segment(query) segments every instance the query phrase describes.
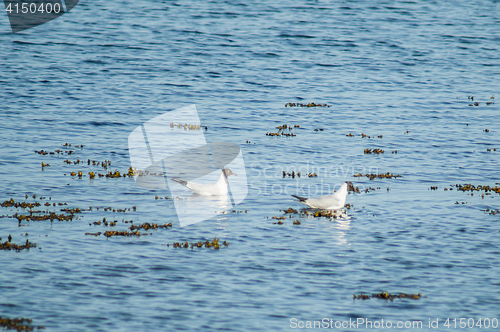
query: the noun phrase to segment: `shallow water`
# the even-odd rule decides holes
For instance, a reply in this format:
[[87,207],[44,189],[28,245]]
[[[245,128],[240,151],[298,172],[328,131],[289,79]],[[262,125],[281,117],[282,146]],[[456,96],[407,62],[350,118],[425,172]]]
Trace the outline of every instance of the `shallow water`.
[[[347,1],[330,4],[314,1],[261,3],[143,1],[115,3],[100,1],[80,3],[67,15],[39,27],[12,35],[6,14],[1,18],[1,43],[0,200],[24,200],[24,194],[51,197],[51,202],[68,202],[68,207],[138,208],[136,212],[87,211],[71,222],[19,222],[11,217],[18,209],[0,208],[0,235],[3,243],[11,233],[14,243],[36,242],[39,248],[18,252],[0,251],[0,317],[28,317],[49,331],[214,330],[239,331],[274,331],[291,329],[290,319],[343,321],[360,318],[395,322],[421,320],[426,331],[429,319],[439,319],[440,329],[447,318],[498,318],[500,216],[487,214],[482,209],[499,209],[499,194],[485,195],[443,190],[455,184],[496,185],[500,150],[498,104],[485,105],[499,99],[499,1],[410,2],[373,1],[368,4]],[[112,160],[112,168],[125,172],[130,165],[127,139],[131,131],[152,117],[195,103],[209,142],[226,141],[241,145],[249,184],[248,197],[235,208],[243,213],[227,213],[187,227],[179,227],[172,200],[155,200],[155,196],[171,196],[168,190],[148,190],[137,187],[132,178],[81,180],[68,173],[103,169],[81,165],[66,165],[63,160]],[[331,191],[348,179],[361,189],[373,187],[379,190],[348,196],[348,218],[333,219],[295,217],[278,226],[272,218],[288,207],[303,208],[288,195],[314,196]],[[151,230],[152,235],[133,237],[84,236],[86,232],[128,229],[121,219],[142,223],[173,223],[173,229]],[[422,293],[420,300],[352,300],[352,294],[386,292]],[[207,249],[172,249],[172,242],[208,240],[216,237],[231,243],[218,251]],[[85,145],[72,156],[40,156],[34,150],[55,151],[65,143]],[[267,137],[281,124],[300,125],[294,137]],[[351,176],[358,173],[396,173],[403,178],[370,180]],[[316,178],[282,179],[283,169],[319,174]],[[329,103],[329,108],[284,108],[287,103]],[[118,221],[116,228],[88,224],[103,218]],[[366,148],[383,148],[384,155],[363,154]],[[471,95],[480,106],[469,106]],[[52,165],[41,170],[41,162]],[[302,225],[291,225],[298,218]]]

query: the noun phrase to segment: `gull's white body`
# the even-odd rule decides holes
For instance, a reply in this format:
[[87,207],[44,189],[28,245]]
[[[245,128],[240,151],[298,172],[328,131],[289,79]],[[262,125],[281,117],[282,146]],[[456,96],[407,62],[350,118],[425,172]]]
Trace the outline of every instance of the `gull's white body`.
[[196,194],[203,196],[224,196],[228,194],[228,182],[227,175],[237,175],[233,173],[228,169],[223,169],[220,176],[218,180],[215,184],[202,184],[189,181],[185,181],[176,179],[171,179],[183,185],[191,190]]
[[294,197],[298,198],[300,202],[312,208],[319,209],[332,210],[336,210],[344,208],[345,203],[348,192],[348,184],[347,182],[341,185],[339,190],[334,193],[330,195],[321,196],[317,198],[305,198],[297,196],[291,195]]

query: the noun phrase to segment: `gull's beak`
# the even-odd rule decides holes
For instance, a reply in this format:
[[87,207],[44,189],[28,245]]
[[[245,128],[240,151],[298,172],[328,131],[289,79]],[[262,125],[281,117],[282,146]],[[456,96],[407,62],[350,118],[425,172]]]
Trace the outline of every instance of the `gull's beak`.
[[232,174],[232,175],[239,176],[237,174],[233,173]]

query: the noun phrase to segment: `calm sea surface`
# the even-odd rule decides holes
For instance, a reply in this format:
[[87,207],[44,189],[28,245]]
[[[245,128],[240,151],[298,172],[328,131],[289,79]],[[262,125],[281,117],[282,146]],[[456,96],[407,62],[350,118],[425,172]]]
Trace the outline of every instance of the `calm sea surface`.
[[[13,243],[35,242],[39,248],[20,251],[0,251],[0,317],[28,317],[48,331],[293,331],[292,317],[299,321],[361,319],[393,323],[392,331],[398,322],[421,320],[426,331],[430,320],[439,319],[439,330],[450,330],[443,325],[448,318],[466,319],[500,319],[500,214],[488,214],[485,209],[500,209],[500,194],[456,191],[455,184],[494,185],[500,182],[500,108],[500,1],[252,1],[83,1],[61,19],[12,35],[6,13],[0,16],[0,199],[43,203],[38,209],[61,213],[62,208],[86,209],[72,221],[36,221],[19,223],[12,215],[27,213],[24,209],[0,207],[0,236],[4,243],[10,233]],[[88,178],[88,172],[106,172],[100,167],[87,164],[87,159],[113,162],[108,170],[126,172],[129,166],[128,135],[138,126],[157,115],[196,103],[207,141],[228,141],[241,145],[250,192],[236,210],[187,227],[179,225],[172,200],[155,200],[155,196],[171,196],[169,191],[137,188],[132,178]],[[307,217],[295,214],[281,225],[273,224],[286,208],[302,209],[289,195],[314,196],[330,192],[348,179],[361,189],[376,189],[347,196],[347,217],[335,219]],[[135,226],[144,223],[174,223],[171,229],[152,230],[140,237],[85,236],[86,232],[127,231],[132,219]],[[353,300],[353,294],[388,293],[423,294],[419,300]],[[174,249],[171,243],[205,241],[216,237],[231,244],[220,249]],[[297,125],[295,137],[266,137],[282,124]],[[358,173],[396,173],[400,178],[371,180],[352,176]],[[71,150],[61,145],[71,143],[73,155],[39,155],[34,150]],[[282,178],[282,170],[318,174],[313,178]],[[332,107],[284,107],[286,103],[326,103]],[[115,227],[91,224],[104,218],[118,221]],[[364,149],[385,149],[383,154],[364,154]],[[69,205],[44,207],[45,202],[61,202]],[[69,174],[80,170],[87,176],[80,179]],[[86,161],[82,164],[65,164],[65,159]],[[128,212],[103,211],[104,206]]]

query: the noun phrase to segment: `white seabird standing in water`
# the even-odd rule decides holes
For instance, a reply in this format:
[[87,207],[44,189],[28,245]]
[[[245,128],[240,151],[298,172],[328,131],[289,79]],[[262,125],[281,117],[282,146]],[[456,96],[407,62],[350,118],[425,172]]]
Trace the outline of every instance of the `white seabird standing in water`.
[[203,184],[172,178],[172,180],[190,189],[196,194],[204,196],[224,196],[228,194],[228,176],[233,175],[238,176],[229,169],[225,167],[222,171],[221,175],[218,180],[215,184]]
[[306,198],[294,195],[290,195],[296,198],[302,203],[312,208],[319,209],[332,210],[336,210],[341,209],[344,207],[349,188],[353,188],[352,182],[348,181],[341,185],[339,190],[334,193],[330,195],[321,196],[317,198]]

